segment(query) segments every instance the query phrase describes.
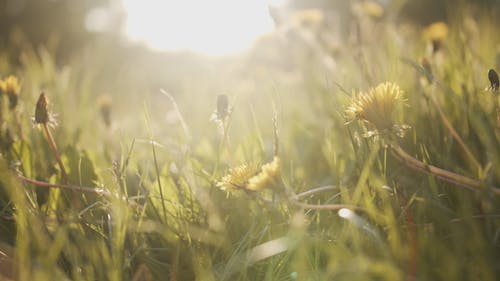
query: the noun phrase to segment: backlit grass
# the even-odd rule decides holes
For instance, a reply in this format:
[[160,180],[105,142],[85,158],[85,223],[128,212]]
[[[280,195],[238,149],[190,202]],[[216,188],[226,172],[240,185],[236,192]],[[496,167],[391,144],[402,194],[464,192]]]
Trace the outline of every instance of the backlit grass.
[[[256,46],[251,55],[219,61],[200,58],[196,63],[184,58],[183,63],[137,64],[134,58],[125,59],[118,72],[100,66],[102,46],[93,46],[94,57],[82,52],[66,65],[58,65],[45,47],[20,46],[20,56],[0,65],[0,278],[27,280],[498,280],[500,276],[500,134],[498,88],[489,69],[498,70],[499,33],[488,15],[475,19],[464,10],[464,15],[432,27],[436,30],[393,24],[391,20],[360,13],[356,34],[344,39],[323,28],[297,23],[285,31],[297,48],[286,50]],[[42,90],[49,103],[39,100]],[[321,17],[314,24],[323,25]],[[54,120],[58,126],[47,126]]]

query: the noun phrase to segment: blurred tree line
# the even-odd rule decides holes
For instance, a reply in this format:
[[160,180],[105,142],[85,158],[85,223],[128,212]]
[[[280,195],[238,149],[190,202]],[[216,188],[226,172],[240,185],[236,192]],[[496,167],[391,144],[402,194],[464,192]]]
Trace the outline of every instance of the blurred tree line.
[[[41,44],[48,45],[57,57],[66,57],[75,51],[81,49],[86,43],[90,42],[97,37],[100,33],[90,31],[88,25],[89,15],[96,11],[104,11],[110,8],[113,0],[0,0],[0,49],[14,51],[10,50],[28,42],[36,47]],[[115,32],[119,31],[120,19],[117,17],[114,24],[110,25],[106,31]]]
[[[57,58],[65,58],[97,38],[105,38],[112,43],[119,38],[124,18],[124,13],[121,9],[121,0],[0,0],[0,50],[15,52],[24,41],[36,46],[43,44],[50,48]],[[397,21],[404,20],[423,25],[440,20],[446,20],[460,4],[471,3],[490,12],[500,14],[500,0],[377,0],[383,7],[397,15]],[[288,5],[285,9],[298,9],[313,8],[334,9],[338,11],[346,11],[338,13],[341,22],[349,21],[350,5],[356,1],[338,0],[288,0]],[[107,27],[91,26],[96,21],[103,20],[104,11],[108,12]],[[109,17],[109,11],[113,12],[111,19]]]

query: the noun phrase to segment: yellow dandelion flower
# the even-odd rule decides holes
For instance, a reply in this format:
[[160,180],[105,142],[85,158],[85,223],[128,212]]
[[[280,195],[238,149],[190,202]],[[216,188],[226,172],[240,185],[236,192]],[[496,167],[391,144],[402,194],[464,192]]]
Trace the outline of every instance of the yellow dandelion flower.
[[404,102],[403,92],[398,85],[390,82],[386,82],[380,84],[376,87],[369,90],[368,93],[361,93],[353,98],[352,102],[345,111],[349,120],[360,119],[364,120],[375,126],[378,131],[382,131],[387,129],[391,129],[394,125],[393,114],[398,105]]
[[246,164],[230,169],[228,174],[216,185],[226,191],[242,190],[253,191],[258,191],[267,188],[273,188],[278,186],[281,181],[280,172],[280,159],[275,156],[272,161],[261,166],[256,164],[248,165]]
[[18,98],[21,88],[20,83],[17,77],[12,75],[5,78],[6,79],[0,81],[0,91],[5,94],[6,94],[9,99],[9,108],[12,109],[16,107],[18,102]]
[[448,35],[449,29],[447,24],[443,22],[434,22],[426,27],[423,32],[424,37],[432,41],[437,40],[441,40],[439,41],[445,40]]
[[217,183],[217,186],[223,190],[228,191],[241,190],[246,189],[250,178],[254,177],[259,171],[261,165],[253,164],[244,164],[237,167],[230,169],[228,174],[223,177],[221,181]]
[[441,47],[441,46],[447,37],[449,32],[449,29],[447,24],[443,22],[435,22],[426,27],[423,32],[423,36],[425,40],[431,42],[432,44],[432,48],[433,52],[437,52]]
[[277,187],[281,180],[280,173],[280,160],[276,155],[272,161],[263,165],[260,173],[249,179],[247,187],[248,190],[256,191],[261,190],[266,188],[270,188]]

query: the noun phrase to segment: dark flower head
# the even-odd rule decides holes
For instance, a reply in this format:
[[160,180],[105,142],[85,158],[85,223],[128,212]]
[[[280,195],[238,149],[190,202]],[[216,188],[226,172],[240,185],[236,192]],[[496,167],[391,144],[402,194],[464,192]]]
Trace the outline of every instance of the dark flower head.
[[497,73],[494,69],[490,69],[488,72],[488,76],[490,83],[490,90],[494,92],[494,93],[498,93],[500,84],[499,77]]
[[42,92],[39,97],[36,106],[35,111],[35,115],[33,119],[34,124],[37,125],[43,125],[47,124],[53,127],[57,125],[57,123],[55,119],[53,114],[49,111],[48,107],[49,103],[47,98],[44,92]]

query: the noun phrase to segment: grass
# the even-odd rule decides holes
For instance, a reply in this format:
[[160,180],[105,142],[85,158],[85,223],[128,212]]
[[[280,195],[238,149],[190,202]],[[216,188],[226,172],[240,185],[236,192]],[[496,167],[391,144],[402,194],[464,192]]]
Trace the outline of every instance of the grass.
[[[21,80],[18,105],[9,109],[9,97],[4,93],[0,102],[0,277],[15,280],[441,280],[497,280],[500,275],[500,203],[497,188],[500,184],[500,133],[497,120],[498,95],[489,89],[488,69],[499,69],[497,49],[500,38],[487,13],[476,21],[464,11],[464,20],[450,20],[448,34],[437,49],[431,50],[429,39],[423,39],[418,27],[405,27],[363,16],[358,19],[358,34],[332,50],[328,49],[328,31],[311,30],[311,26],[295,26],[292,30],[300,44],[298,51],[267,50],[276,62],[239,58],[222,62],[208,59],[186,63],[175,73],[170,66],[151,63],[151,70],[133,70],[134,57],[117,66],[121,72],[98,67],[100,46],[94,46],[96,58],[80,54],[66,66],[57,65],[47,49],[21,45],[18,59],[12,58],[0,68],[1,79],[13,74]],[[359,92],[367,93],[383,81],[395,82],[404,93],[405,101],[391,113],[375,107],[369,109],[385,122],[373,121],[368,113],[354,115],[347,124],[345,111]],[[34,127],[31,122],[41,89],[49,98],[49,111],[57,113],[58,127]],[[221,190],[221,182],[242,165],[257,168],[233,177],[234,193]],[[390,128],[380,128],[387,124],[410,125],[402,139]],[[230,111],[216,99],[219,94],[227,94]],[[114,99],[99,106],[98,99],[104,91]],[[256,48],[253,56],[270,57],[262,49]],[[210,114],[217,109],[219,122],[210,121]],[[274,155],[279,158],[279,170],[275,169]]]

